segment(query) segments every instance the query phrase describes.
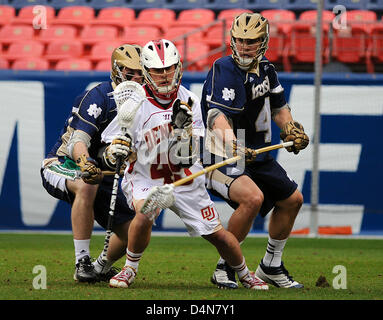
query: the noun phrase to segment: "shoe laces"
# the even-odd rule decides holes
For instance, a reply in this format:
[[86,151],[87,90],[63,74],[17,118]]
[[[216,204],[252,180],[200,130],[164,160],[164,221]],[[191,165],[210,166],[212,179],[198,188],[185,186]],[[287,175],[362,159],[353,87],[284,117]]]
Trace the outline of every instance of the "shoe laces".
[[283,263],[282,262],[280,267],[284,275],[292,282],[294,282],[293,278],[289,273],[287,269],[285,268]]
[[113,277],[114,279],[121,280],[125,281],[128,277],[129,280],[131,277],[135,277],[136,273],[136,272],[133,268],[126,266],[118,274]]
[[249,273],[249,274],[245,276],[245,277],[241,279],[241,283],[245,283],[249,285],[249,287],[251,287],[267,285],[264,281],[255,276],[254,273]]

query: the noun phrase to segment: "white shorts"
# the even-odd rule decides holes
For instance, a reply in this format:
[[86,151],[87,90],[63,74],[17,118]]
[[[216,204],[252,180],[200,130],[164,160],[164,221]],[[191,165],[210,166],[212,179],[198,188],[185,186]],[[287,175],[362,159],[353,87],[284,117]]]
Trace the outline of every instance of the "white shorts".
[[[179,216],[185,225],[190,235],[195,236],[209,235],[221,229],[222,225],[217,211],[205,187],[205,177],[203,175],[193,180],[193,185],[189,185],[187,189],[181,186],[174,189],[175,203],[170,209]],[[135,176],[131,174],[128,178],[124,177],[121,186],[130,206],[133,210],[133,198],[136,200],[145,199],[154,185],[151,184],[152,180],[139,179]]]

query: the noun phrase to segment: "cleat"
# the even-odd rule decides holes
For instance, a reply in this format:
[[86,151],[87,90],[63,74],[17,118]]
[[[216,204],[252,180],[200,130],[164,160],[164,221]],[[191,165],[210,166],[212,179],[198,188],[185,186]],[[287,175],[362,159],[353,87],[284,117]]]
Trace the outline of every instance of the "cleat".
[[233,269],[226,263],[224,264],[218,264],[211,278],[211,282],[216,285],[220,289],[237,289],[238,285],[235,278],[235,273]]
[[94,267],[89,256],[85,256],[79,260],[75,267],[74,280],[80,282],[85,282],[92,283],[100,281],[94,269]]
[[110,279],[109,284],[110,287],[123,288],[128,288],[133,282],[136,276],[136,272],[133,267],[125,266],[121,271]]
[[249,272],[246,276],[241,279],[240,280],[240,281],[245,288],[255,290],[268,290],[269,288],[266,282],[256,276],[255,276],[254,272]]
[[115,276],[119,273],[119,269],[112,267],[108,272],[104,273],[97,273],[98,279],[99,277],[99,281],[108,282],[109,282],[111,278]]
[[281,266],[277,267],[268,267],[264,265],[262,260],[255,273],[257,277],[274,286],[280,288],[303,288],[304,286],[296,281],[293,280],[292,276],[290,276],[288,272],[285,268],[282,261]]

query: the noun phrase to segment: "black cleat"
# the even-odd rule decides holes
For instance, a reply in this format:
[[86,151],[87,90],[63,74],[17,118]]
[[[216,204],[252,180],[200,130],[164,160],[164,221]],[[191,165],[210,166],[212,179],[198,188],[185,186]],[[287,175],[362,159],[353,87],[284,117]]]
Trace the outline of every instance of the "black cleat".
[[79,282],[86,282],[91,283],[98,282],[99,278],[96,273],[94,269],[94,267],[89,256],[85,256],[79,260],[75,267],[74,280],[75,280]]
[[113,267],[106,273],[97,273],[97,275],[99,279],[99,281],[108,282],[109,284],[109,280],[113,277],[118,274],[120,270],[114,267]]

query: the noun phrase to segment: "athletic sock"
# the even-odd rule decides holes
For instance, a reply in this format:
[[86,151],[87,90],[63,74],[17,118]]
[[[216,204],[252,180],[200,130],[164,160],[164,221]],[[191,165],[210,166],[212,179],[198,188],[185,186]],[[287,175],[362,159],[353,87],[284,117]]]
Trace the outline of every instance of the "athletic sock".
[[79,260],[86,256],[89,256],[90,258],[90,252],[89,248],[90,244],[90,239],[82,240],[78,240],[74,239],[75,257],[75,263],[77,264]]
[[94,263],[94,267],[96,272],[99,273],[106,273],[110,270],[113,265],[115,261],[106,260],[106,261],[102,259],[102,252],[100,255]]
[[246,264],[245,259],[243,256],[243,261],[240,265],[236,266],[231,266],[231,267],[237,274],[239,279],[241,279],[249,273],[249,270]]
[[287,239],[281,240],[276,240],[269,237],[268,239],[268,243],[265,255],[263,259],[263,264],[268,267],[279,267],[281,264],[283,250],[287,241]]
[[143,253],[134,253],[127,250],[126,257],[126,261],[125,266],[127,266],[132,267],[137,273],[138,271],[138,269],[139,263]]

